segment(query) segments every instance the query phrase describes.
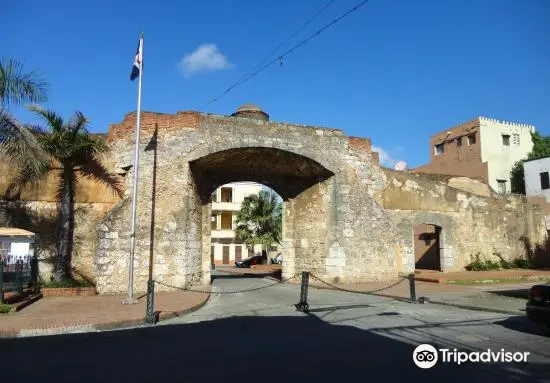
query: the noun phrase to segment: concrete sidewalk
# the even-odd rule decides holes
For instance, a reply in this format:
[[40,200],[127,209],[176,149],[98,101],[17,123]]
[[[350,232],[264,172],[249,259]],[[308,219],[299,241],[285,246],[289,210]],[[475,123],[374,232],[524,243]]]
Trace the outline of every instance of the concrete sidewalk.
[[[96,296],[70,297],[45,297],[36,302],[19,312],[0,315],[0,337],[10,337],[53,334],[110,329],[144,323],[146,308],[146,296],[141,297],[136,305],[122,305],[122,300],[127,296],[119,295],[98,295]],[[160,292],[155,294],[154,305],[154,311],[158,313],[161,320],[179,316],[202,307],[207,301],[211,294],[183,291],[176,292]]]

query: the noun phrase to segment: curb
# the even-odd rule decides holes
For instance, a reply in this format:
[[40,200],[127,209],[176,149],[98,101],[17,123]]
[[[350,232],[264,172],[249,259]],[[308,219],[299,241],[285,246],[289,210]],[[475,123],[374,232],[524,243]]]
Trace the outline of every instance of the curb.
[[[129,319],[97,324],[81,324],[73,326],[69,325],[49,328],[33,328],[11,329],[4,329],[0,328],[0,339],[5,338],[14,338],[45,335],[57,335],[87,332],[95,332],[119,329],[123,329],[130,326],[141,325],[147,325],[144,318],[140,319]],[[198,310],[204,306],[209,300],[211,296],[211,292],[207,292],[208,295],[203,302],[179,311],[167,312],[162,312],[158,313],[157,322],[182,316]],[[155,325],[148,325],[149,328]]]
[[30,295],[25,298],[29,298],[17,303],[15,303],[13,308],[11,310],[15,312],[20,311],[26,307],[37,301],[43,297],[42,293],[39,293],[35,295]]
[[496,309],[465,304],[449,303],[450,302],[435,301],[430,299],[428,303],[459,308],[475,311],[488,312],[504,314],[519,315],[524,313],[519,311],[507,310]]

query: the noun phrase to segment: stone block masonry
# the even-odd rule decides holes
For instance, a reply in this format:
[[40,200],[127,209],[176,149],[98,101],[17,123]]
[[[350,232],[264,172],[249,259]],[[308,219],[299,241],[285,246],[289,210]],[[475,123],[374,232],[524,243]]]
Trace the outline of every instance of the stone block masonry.
[[[528,237],[534,245],[545,240],[544,216],[538,207],[516,197],[498,197],[470,179],[396,172],[380,167],[377,153],[373,152],[368,138],[347,137],[342,130],[268,121],[265,113],[259,118],[254,118],[254,109],[246,113],[229,116],[184,112],[173,114],[144,112],[140,149],[140,174],[137,204],[137,228],[134,270],[135,292],[144,292],[149,276],[158,281],[157,290],[171,290],[168,286],[183,287],[210,283],[210,195],[219,186],[234,181],[256,181],[272,188],[283,198],[283,279],[308,269],[326,280],[343,283],[392,281],[401,273],[414,271],[413,227],[417,222],[442,226],[441,265],[445,271],[461,270],[474,252],[490,255],[497,252],[507,259],[526,254],[520,238]],[[97,220],[89,220],[96,229],[89,239],[89,247],[94,249],[93,272],[97,291],[101,294],[126,292],[130,243],[130,220],[135,114],[130,112],[121,123],[110,126],[107,140],[112,150],[109,162],[124,179],[126,190],[125,198],[113,205]]]

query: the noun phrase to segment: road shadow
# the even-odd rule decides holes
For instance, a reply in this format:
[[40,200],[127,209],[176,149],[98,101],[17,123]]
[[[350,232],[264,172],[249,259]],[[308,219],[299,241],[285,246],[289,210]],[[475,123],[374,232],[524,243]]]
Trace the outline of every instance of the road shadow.
[[247,278],[260,279],[264,278],[269,275],[263,274],[246,273],[248,274],[232,273],[227,272],[223,274],[211,274],[211,281],[213,281],[217,279],[245,279]]
[[513,316],[500,321],[494,323],[500,325],[508,329],[520,332],[536,335],[547,337],[550,336],[550,331],[548,327],[533,322],[525,316]]
[[[524,381],[537,382],[548,381],[548,366],[544,364],[530,363],[495,364],[491,363],[438,364],[429,370],[420,369],[413,363],[412,354],[418,344],[394,332],[384,335],[344,325],[331,325],[312,316],[263,317],[252,316],[228,318],[183,325],[170,325],[121,331],[10,339],[0,340],[2,364],[17,373],[10,374],[9,381],[102,382],[263,382],[351,382],[355,381],[422,382],[513,382]],[[439,339],[434,345],[439,348],[451,348]]]
[[500,290],[488,290],[487,293],[505,297],[518,298],[527,300],[528,296],[529,288],[522,288],[522,289]]

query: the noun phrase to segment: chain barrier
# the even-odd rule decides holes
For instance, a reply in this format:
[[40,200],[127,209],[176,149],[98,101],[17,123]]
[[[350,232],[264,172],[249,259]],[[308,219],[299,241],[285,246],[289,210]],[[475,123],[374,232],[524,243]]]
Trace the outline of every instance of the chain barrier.
[[206,293],[222,295],[234,294],[261,290],[272,287],[279,284],[287,282],[295,278],[300,275],[300,272],[290,277],[276,282],[269,285],[255,288],[239,290],[231,291],[212,291],[210,288],[206,289],[197,289],[182,287],[178,287],[159,281],[153,281],[156,283],[163,286],[184,291],[200,293]]
[[409,279],[408,277],[404,277],[400,276],[400,280],[392,284],[382,288],[368,291],[353,290],[344,288],[331,283],[326,281],[319,277],[314,274],[310,274],[312,278],[334,289],[341,291],[353,293],[371,295],[375,295],[376,292],[383,291],[398,285]]

